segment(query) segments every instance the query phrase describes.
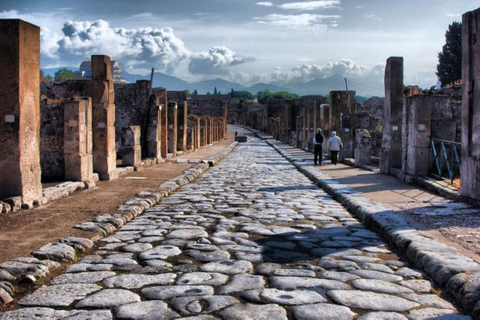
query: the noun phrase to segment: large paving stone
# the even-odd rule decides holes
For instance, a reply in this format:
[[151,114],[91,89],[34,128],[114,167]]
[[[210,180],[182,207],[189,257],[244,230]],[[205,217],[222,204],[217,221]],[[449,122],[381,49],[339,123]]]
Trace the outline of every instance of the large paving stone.
[[408,320],[408,318],[403,315],[399,313],[391,312],[369,312],[359,317],[358,320]]
[[196,229],[190,228],[189,229],[177,230],[175,230],[166,235],[167,240],[168,239],[196,239],[206,237],[208,237],[208,233],[204,230],[195,228]]
[[333,290],[326,293],[334,301],[338,303],[349,307],[377,311],[389,311],[404,312],[416,307],[420,307],[420,304],[403,298],[391,295],[357,290]]
[[343,282],[335,280],[323,279],[312,278],[304,277],[286,277],[274,276],[269,278],[269,283],[270,287],[281,289],[296,289],[307,288],[320,287],[326,290],[346,290],[351,289],[351,286]]
[[240,260],[235,261],[233,260],[224,260],[226,261],[211,262],[203,265],[199,268],[203,271],[210,272],[217,272],[227,274],[252,273],[253,269],[253,265],[250,261]]
[[187,273],[183,274],[177,279],[176,284],[189,285],[209,285],[216,286],[225,284],[229,278],[227,275],[219,273],[211,272],[193,272],[191,273]]
[[389,282],[380,280],[370,279],[358,279],[353,281],[352,282],[353,286],[360,290],[371,291],[382,293],[392,294],[411,293],[414,291],[406,287]]
[[209,295],[213,295],[214,291],[213,287],[209,286],[201,285],[172,285],[168,286],[160,286],[145,288],[141,290],[143,296],[144,296],[148,299],[155,300],[159,300],[171,298],[175,297],[192,296]]
[[161,246],[154,247],[154,248],[143,252],[139,254],[139,259],[144,260],[148,260],[159,259],[161,260],[166,259],[170,257],[176,256],[182,253],[182,252],[178,247],[170,245],[159,245]]
[[179,317],[178,313],[170,309],[166,303],[161,301],[141,301],[143,302],[138,302],[124,305],[114,308],[114,313],[117,319],[171,319]]
[[59,285],[45,286],[40,288],[20,300],[18,304],[26,306],[46,306],[50,307],[57,306],[70,306],[74,301],[85,298],[89,294],[100,290],[103,288],[94,284],[57,284]]
[[260,305],[248,304],[238,304],[225,309],[219,313],[224,319],[235,320],[249,320],[253,319],[260,320],[269,320],[273,319],[278,320],[287,320],[286,310],[279,306],[275,304]]
[[314,291],[303,290],[299,290],[289,291],[267,288],[260,295],[264,300],[271,303],[275,303],[283,305],[297,305],[318,303],[327,302],[326,298]]
[[103,283],[110,288],[123,288],[128,289],[141,288],[148,285],[166,285],[173,284],[177,274],[171,273],[164,273],[162,274],[153,275],[137,274],[124,274],[105,279]]
[[140,302],[140,296],[132,292],[127,290],[117,289],[105,289],[82,300],[76,304],[76,308],[109,308],[131,303]]
[[218,294],[226,294],[243,291],[263,288],[265,285],[265,281],[262,276],[245,274],[238,274],[233,276],[230,282],[226,285],[218,289]]
[[295,319],[300,320],[335,320],[340,319],[344,320],[353,319],[357,315],[347,307],[324,303],[319,304],[312,304],[300,306],[296,306],[290,307],[290,311],[291,311]]
[[202,296],[184,297],[174,298],[170,300],[170,304],[183,315],[191,315],[203,313],[211,313],[235,304],[240,303],[239,299],[229,296],[224,296],[214,295],[212,296]]

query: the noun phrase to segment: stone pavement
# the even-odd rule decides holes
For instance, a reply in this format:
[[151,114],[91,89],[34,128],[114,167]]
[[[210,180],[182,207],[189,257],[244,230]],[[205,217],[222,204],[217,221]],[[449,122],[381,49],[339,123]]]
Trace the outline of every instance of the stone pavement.
[[240,144],[229,156],[194,182],[185,186],[119,229],[117,233],[102,240],[91,252],[77,263],[70,265],[65,273],[19,301],[19,309],[0,314],[0,319],[113,319],[169,319],[173,318],[220,319],[430,319],[471,319],[465,315],[461,315],[452,303],[438,295],[439,291],[428,276],[394,254],[379,236],[362,225],[341,205],[314,184],[265,142],[249,136],[249,142]]

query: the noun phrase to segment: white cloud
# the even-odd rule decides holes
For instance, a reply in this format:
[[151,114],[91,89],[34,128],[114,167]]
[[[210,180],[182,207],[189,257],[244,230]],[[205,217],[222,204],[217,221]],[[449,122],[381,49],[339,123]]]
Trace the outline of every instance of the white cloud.
[[57,46],[50,44],[48,56],[58,56],[62,61],[78,64],[82,59],[87,59],[93,54],[102,54],[109,55],[112,59],[119,60],[125,68],[144,69],[154,67],[162,71],[173,71],[179,62],[187,58],[189,54],[182,40],[176,37],[171,28],[143,28],[137,29],[111,28],[108,22],[101,20],[94,21],[70,21],[65,23],[63,29],[63,36],[56,42]]
[[462,14],[458,13],[452,14],[454,13],[451,13],[446,15],[448,17],[450,17],[457,18],[462,16]]
[[269,7],[273,6],[273,3],[271,2],[257,2],[256,5]]
[[224,46],[217,46],[210,49],[208,52],[204,51],[192,55],[190,61],[188,68],[192,74],[206,74],[215,75],[226,74],[230,71],[226,68],[255,60],[251,57],[243,57],[236,54],[235,52]]
[[278,6],[283,9],[298,10],[310,10],[327,9],[339,7],[337,6],[340,5],[340,0],[320,0],[318,1],[314,1],[296,2],[286,3]]
[[255,17],[254,19],[260,24],[264,24],[283,27],[287,27],[293,29],[305,30],[316,29],[326,29],[330,27],[334,27],[338,26],[338,20],[341,16],[335,15],[304,14],[294,15],[271,14],[263,17]]

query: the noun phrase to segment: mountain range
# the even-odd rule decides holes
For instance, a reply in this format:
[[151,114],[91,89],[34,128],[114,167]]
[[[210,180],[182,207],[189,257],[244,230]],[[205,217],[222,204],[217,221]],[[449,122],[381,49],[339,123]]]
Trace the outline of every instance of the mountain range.
[[[191,83],[176,77],[167,75],[159,72],[155,72],[153,83],[154,87],[163,87],[173,91],[179,91],[188,90],[192,93],[195,89],[200,94],[213,93],[215,88],[220,92],[225,94],[232,90],[239,91],[248,91],[254,94],[260,91],[268,90],[271,92],[286,91],[297,94],[301,96],[308,95],[325,95],[334,90],[346,90],[345,78],[339,76],[335,76],[324,78],[317,78],[307,82],[303,82],[299,80],[292,80],[286,83],[258,83],[251,86],[245,86],[236,82],[232,82],[219,78]],[[363,77],[347,80],[348,89],[356,91],[356,95],[369,96],[384,96],[383,85],[382,79],[375,79]],[[129,82],[132,83],[138,80],[150,80],[150,74],[142,75],[129,73],[122,70],[122,77]],[[53,77],[55,73],[59,68],[43,68],[44,73]],[[66,67],[67,69],[78,72],[78,68]]]

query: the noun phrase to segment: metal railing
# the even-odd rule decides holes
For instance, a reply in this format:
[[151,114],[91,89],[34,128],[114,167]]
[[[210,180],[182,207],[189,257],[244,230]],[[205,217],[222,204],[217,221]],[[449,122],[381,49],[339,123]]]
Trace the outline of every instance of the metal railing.
[[453,185],[454,180],[460,178],[461,166],[461,143],[446,140],[436,139],[431,139],[431,157],[430,174],[436,177],[444,179],[449,179]]

